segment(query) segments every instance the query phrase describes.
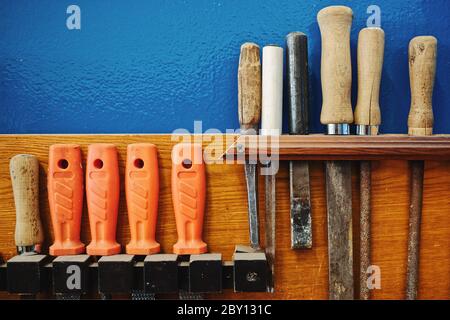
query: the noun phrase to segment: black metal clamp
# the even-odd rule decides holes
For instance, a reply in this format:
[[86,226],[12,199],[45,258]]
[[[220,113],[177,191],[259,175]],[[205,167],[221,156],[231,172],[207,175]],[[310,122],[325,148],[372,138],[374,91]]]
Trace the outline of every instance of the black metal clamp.
[[104,295],[130,293],[135,290],[139,290],[149,294],[156,294],[175,293],[181,290],[194,293],[219,293],[226,289],[232,289],[236,292],[266,292],[267,272],[267,261],[264,252],[240,252],[236,251],[233,257],[233,261],[222,262],[222,255],[213,253],[187,256],[178,256],[174,254],[157,254],[144,257],[122,254],[100,257],[96,263],[90,255],[59,256],[50,261],[52,257],[39,254],[24,254],[13,257],[0,267],[0,290],[5,290],[11,293],[28,294],[34,294],[51,291],[56,295],[81,295],[97,291]]

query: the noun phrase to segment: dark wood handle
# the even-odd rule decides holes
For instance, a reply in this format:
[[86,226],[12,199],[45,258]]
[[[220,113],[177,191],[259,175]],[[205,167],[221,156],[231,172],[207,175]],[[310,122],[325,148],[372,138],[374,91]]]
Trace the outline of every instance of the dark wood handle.
[[287,35],[286,40],[287,47],[286,54],[288,90],[289,134],[296,134],[305,135],[309,133],[309,125],[308,121],[309,113],[309,93],[308,70],[308,60],[307,37],[306,35],[300,32],[293,32]]

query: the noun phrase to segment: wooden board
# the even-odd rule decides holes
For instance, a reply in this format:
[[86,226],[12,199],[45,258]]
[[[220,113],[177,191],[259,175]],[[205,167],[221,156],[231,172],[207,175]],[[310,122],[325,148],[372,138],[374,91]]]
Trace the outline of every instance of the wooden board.
[[[19,153],[29,153],[37,155],[41,164],[41,214],[47,240],[45,250],[52,241],[45,179],[47,167],[48,147],[55,143],[77,143],[81,145],[85,158],[88,144],[96,142],[107,142],[116,144],[120,153],[119,158],[122,183],[127,144],[138,142],[151,142],[159,147],[160,175],[161,188],[157,236],[163,251],[170,252],[176,239],[175,223],[171,200],[170,185],[171,162],[170,157],[171,148],[176,142],[168,135],[0,135],[0,254],[5,260],[15,255],[14,234],[15,215],[8,162],[12,156]],[[228,290],[222,294],[208,296],[214,298],[261,299],[265,298],[288,299],[327,299],[328,281],[327,237],[324,177],[324,167],[322,161],[311,162],[311,186],[313,225],[313,249],[296,251],[290,250],[289,227],[289,202],[288,163],[282,163],[277,178],[277,232],[276,293],[272,295],[264,293],[236,294]],[[372,229],[373,263],[381,268],[381,290],[373,290],[373,299],[404,299],[409,196],[409,169],[406,161],[388,160],[373,162]],[[445,161],[428,161],[426,165],[420,265],[420,282],[419,299],[450,299],[450,163]],[[243,166],[236,164],[208,164],[207,169],[207,207],[204,236],[211,252],[220,252],[227,261],[231,259],[235,244],[248,244],[247,202]],[[129,234],[123,185],[121,189],[121,199],[117,233],[119,242],[124,245],[129,241]],[[358,218],[359,205],[357,168],[358,163],[354,161],[353,172],[354,230],[355,254],[358,254]],[[90,238],[86,208],[83,214],[82,238],[87,244]],[[264,228],[263,195],[260,191],[260,224]],[[2,292],[0,298],[14,298]],[[260,179],[260,190],[263,190],[263,179]],[[220,137],[216,137],[216,143],[221,144]],[[264,240],[263,228],[260,234]]]

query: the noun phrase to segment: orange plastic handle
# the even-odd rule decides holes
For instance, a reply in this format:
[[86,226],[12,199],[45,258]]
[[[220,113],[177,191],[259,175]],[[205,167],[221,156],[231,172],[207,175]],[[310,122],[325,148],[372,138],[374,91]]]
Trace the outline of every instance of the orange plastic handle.
[[88,255],[98,255],[100,256],[118,254],[121,250],[121,246],[116,241],[116,231],[120,189],[119,178],[118,157],[116,147],[112,144],[93,144],[88,147],[88,152],[86,174],[86,189],[91,235],[92,239],[90,244],[86,247]]
[[55,256],[66,255],[72,255],[84,253],[85,249],[85,245],[80,241],[80,236],[81,218],[83,206],[83,173],[81,159],[81,151],[79,145],[69,144],[56,144],[49,147],[49,162],[47,180],[47,184],[49,204],[54,234],[54,243],[49,249],[51,255]]
[[127,151],[127,156],[125,180],[125,187],[131,238],[126,247],[127,254],[146,255],[156,253],[160,251],[160,244],[155,241],[155,237],[158,209],[159,187],[159,179],[157,149],[155,145],[148,143],[128,144]]
[[206,181],[205,166],[202,155],[202,146],[198,144],[181,143],[174,146],[172,153],[172,198],[175,214],[178,237],[178,241],[173,247],[174,253],[182,255],[191,254],[198,254],[207,252],[207,245],[202,239],[202,234],[204,215],[206,192]]

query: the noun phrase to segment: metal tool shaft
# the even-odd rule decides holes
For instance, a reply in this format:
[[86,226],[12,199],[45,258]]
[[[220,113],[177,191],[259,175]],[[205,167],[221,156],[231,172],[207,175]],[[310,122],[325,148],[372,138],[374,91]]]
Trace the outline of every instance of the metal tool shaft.
[[275,226],[276,220],[276,179],[275,175],[265,175],[265,210],[266,216],[265,233],[266,237],[265,248],[266,255],[270,271],[270,274],[268,284],[268,292],[274,292],[275,272],[275,267],[274,269],[275,261],[276,235],[276,230]]
[[290,208],[291,230],[291,248],[295,249],[300,248],[312,248],[312,233],[311,210],[310,195],[309,172],[309,164],[305,161],[290,161]]
[[250,237],[250,244],[253,249],[260,249],[259,230],[258,205],[257,191],[258,192],[256,175],[257,169],[257,164],[250,164],[249,160],[245,160],[246,162],[244,166],[246,181],[247,188],[248,206],[249,206],[248,211],[249,229]]
[[421,214],[422,210],[423,192],[424,163],[423,161],[410,161],[411,171],[411,189],[410,202],[409,223],[408,246],[407,265],[406,298],[408,300],[413,300],[417,298],[418,284],[419,259],[420,237]]
[[371,161],[361,161],[360,164],[360,300],[368,300],[370,297],[370,291],[367,283],[368,279],[368,275],[367,271],[370,265],[370,253],[371,251],[370,240],[371,234],[370,229],[371,195]]

